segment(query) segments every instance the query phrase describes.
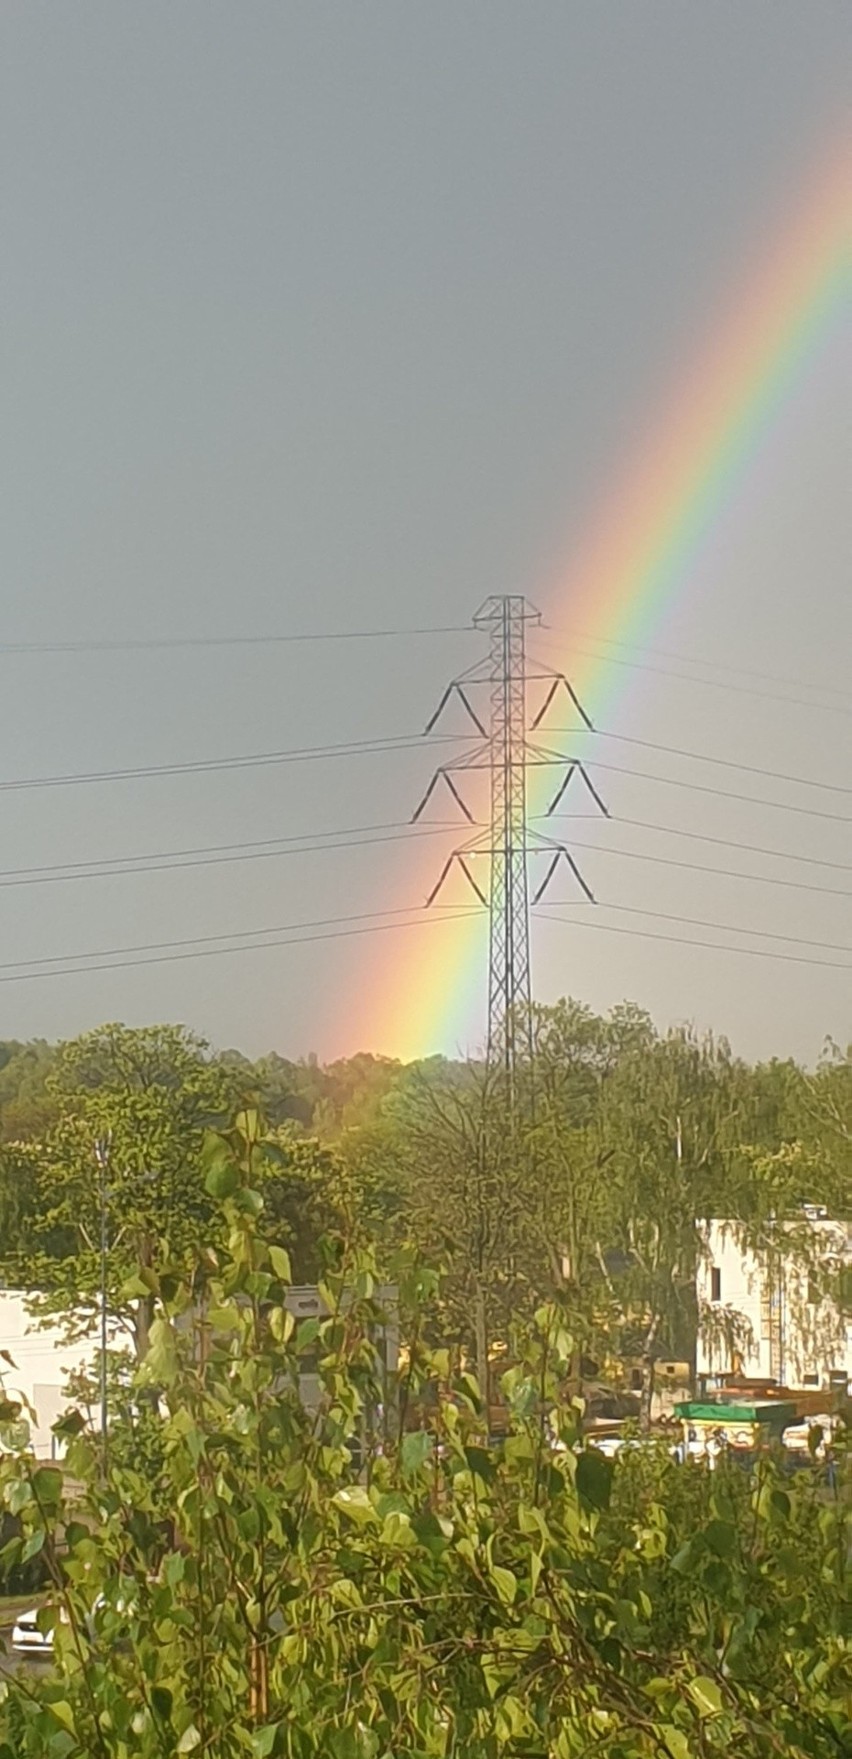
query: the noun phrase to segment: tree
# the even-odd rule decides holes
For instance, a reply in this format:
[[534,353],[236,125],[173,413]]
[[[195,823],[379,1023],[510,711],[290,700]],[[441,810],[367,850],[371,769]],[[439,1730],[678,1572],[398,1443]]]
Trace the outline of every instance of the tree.
[[55,1061],[56,1049],[41,1039],[24,1044],[14,1041],[0,1042],[0,1141],[29,1140],[43,1135],[55,1119],[55,1106],[48,1090],[47,1082]]
[[[23,1287],[43,1294],[52,1310],[66,1312],[83,1330],[93,1328],[100,1307],[102,1198],[106,1204],[106,1276],[110,1313],[125,1320],[138,1357],[146,1351],[151,1302],[145,1279],[164,1237],[176,1257],[191,1253],[210,1221],[212,1207],[199,1175],[198,1160],[204,1130],[230,1108],[232,1091],[222,1070],[210,1059],[206,1044],[181,1028],[166,1026],[132,1029],[111,1024],[60,1046],[46,1084],[56,1118],[43,1140],[23,1151],[14,1145],[0,1156],[7,1178],[25,1159],[29,1180],[26,1231],[3,1243],[3,1272]],[[132,1301],[120,1294],[132,1271],[138,1281]],[[96,1156],[96,1144],[103,1144],[105,1180],[102,1184]]]
[[[784,1485],[771,1459],[752,1477],[723,1467],[713,1476],[654,1452],[614,1465],[578,1442],[573,1412],[559,1405],[559,1389],[573,1345],[558,1308],[546,1304],[514,1340],[515,1365],[504,1378],[512,1429],[503,1445],[486,1446],[477,1384],[423,1340],[436,1280],[408,1257],[397,1266],[406,1348],[401,1381],[432,1414],[354,1472],[348,1436],[378,1383],[374,1270],[363,1252],[349,1253],[325,1286],[326,1318],[296,1327],[287,1311],[288,1255],[258,1232],[267,1147],[247,1128],[210,1140],[205,1157],[208,1196],[223,1203],[222,1249],[163,1269],[141,1382],[161,1398],[162,1445],[154,1486],[129,1458],[113,1461],[104,1482],[96,1450],[73,1415],[58,1427],[68,1446],[67,1475],[16,1449],[0,1463],[0,1498],[22,1527],[11,1548],[14,1563],[41,1556],[54,1586],[41,1620],[54,1630],[55,1668],[35,1678],[8,1681],[0,1707],[0,1759],[270,1759],[583,1759],[597,1751],[612,1759],[835,1759],[852,1734],[844,1682],[844,1512],[815,1475]],[[323,1398],[311,1420],[296,1396],[300,1354],[317,1345]],[[165,1540],[159,1510],[174,1510],[173,1544]],[[17,1414],[10,1400],[0,1407],[0,1432]]]
[[[640,1416],[644,1428],[650,1424],[655,1362],[664,1341],[668,1348],[690,1348],[696,1327],[695,1294],[696,1269],[702,1246],[701,1222],[726,1207],[730,1150],[738,1133],[740,1072],[726,1045],[684,1029],[632,1048],[619,1062],[605,1093],[601,1130],[612,1152],[607,1171],[614,1203],[612,1243],[618,1254],[619,1271],[609,1279],[611,1292],[622,1310],[622,1354],[639,1353],[641,1364]],[[632,1331],[639,1349],[629,1348]]]

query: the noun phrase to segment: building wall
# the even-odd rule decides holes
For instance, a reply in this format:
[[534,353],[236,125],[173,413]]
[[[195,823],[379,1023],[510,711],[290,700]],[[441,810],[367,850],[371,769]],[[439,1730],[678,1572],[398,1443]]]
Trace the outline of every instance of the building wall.
[[[730,1372],[738,1366],[745,1376],[776,1380],[792,1388],[828,1387],[830,1374],[844,1373],[852,1379],[852,1328],[834,1298],[821,1296],[818,1276],[805,1258],[790,1251],[778,1255],[775,1265],[742,1244],[735,1223],[719,1220],[710,1222],[705,1233],[706,1251],[697,1273],[699,1328],[696,1367],[698,1376]],[[810,1220],[815,1260],[848,1259],[850,1249],[848,1229],[823,1217]],[[751,1343],[741,1350],[739,1364],[732,1360],[731,1339],[722,1335],[738,1314],[750,1324]]]
[[[7,1352],[15,1366],[0,1358],[0,1374],[6,1394],[11,1398],[22,1396],[36,1411],[36,1421],[30,1420],[30,1438],[35,1453],[41,1458],[54,1458],[58,1450],[50,1428],[73,1402],[66,1394],[67,1377],[92,1364],[97,1354],[97,1343],[92,1339],[72,1344],[66,1343],[58,1326],[52,1325],[42,1329],[28,1312],[25,1294],[0,1289],[0,1350]],[[109,1341],[114,1348],[121,1340],[113,1335]]]

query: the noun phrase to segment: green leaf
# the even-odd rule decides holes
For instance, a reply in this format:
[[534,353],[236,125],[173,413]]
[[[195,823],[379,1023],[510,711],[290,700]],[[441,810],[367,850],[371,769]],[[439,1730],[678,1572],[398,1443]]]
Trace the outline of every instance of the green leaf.
[[52,1432],[58,1439],[72,1440],[84,1431],[86,1427],[85,1419],[79,1410],[72,1409],[56,1421],[52,1426]]
[[423,1466],[432,1453],[433,1441],[429,1432],[420,1430],[409,1432],[404,1436],[400,1451],[401,1468],[405,1477],[414,1476]]
[[475,1446],[465,1447],[465,1456],[469,1470],[487,1484],[491,1482],[495,1475],[495,1467],[493,1458],[485,1449]]
[[667,1723],[659,1726],[659,1737],[664,1743],[670,1759],[692,1759],[692,1753],[688,1739],[684,1732],[671,1723]]
[[267,1759],[273,1751],[277,1733],[277,1725],[267,1725],[266,1727],[257,1729],[252,1733],[252,1739],[251,1752],[254,1759]]
[[173,1706],[173,1697],[165,1685],[151,1685],[151,1705],[162,1722],[167,1722],[171,1716],[171,1706]]
[[359,1525],[378,1522],[378,1515],[364,1486],[356,1484],[343,1487],[330,1499],[334,1505]]
[[733,1555],[736,1549],[737,1539],[736,1531],[730,1523],[717,1519],[712,1519],[705,1529],[704,1536],[707,1545],[718,1557],[729,1558]]
[[517,1589],[517,1581],[512,1571],[500,1565],[490,1564],[489,1569],[489,1576],[495,1587],[502,1604],[510,1607],[514,1601]]
[[239,1170],[232,1159],[223,1157],[214,1161],[209,1167],[205,1176],[205,1188],[208,1194],[216,1199],[224,1199],[232,1195],[237,1189],[240,1182]]
[[68,1732],[74,1733],[75,1728],[75,1718],[71,1704],[66,1700],[54,1700],[50,1701],[50,1709],[52,1714]]
[[181,1755],[190,1753],[196,1750],[201,1744],[201,1735],[195,1724],[191,1723],[183,1732],[177,1744],[176,1752]]
[[291,1261],[288,1253],[284,1248],[277,1245],[270,1245],[268,1250],[271,1265],[274,1272],[280,1281],[288,1284],[292,1283]]
[[287,1343],[295,1331],[296,1323],[294,1315],[287,1309],[277,1305],[269,1310],[268,1321],[271,1334],[276,1342],[283,1345]]
[[699,1676],[688,1683],[688,1689],[702,1717],[707,1717],[720,1714],[723,1708],[721,1694],[718,1686],[715,1681],[707,1676]]
[[172,1384],[177,1377],[178,1363],[175,1338],[169,1321],[162,1316],[158,1316],[151,1325],[149,1337],[149,1347],[145,1361],[145,1365],[151,1379],[165,1386]]
[[581,1501],[589,1508],[603,1510],[609,1506],[613,1473],[613,1463],[592,1447],[584,1451],[578,1456],[575,1482]]
[[239,1330],[241,1325],[241,1316],[236,1306],[216,1306],[209,1309],[206,1315],[207,1322],[213,1330],[220,1331]]
[[63,1473],[55,1467],[44,1466],[37,1469],[33,1477],[33,1490],[38,1502],[52,1504],[58,1503],[62,1495],[63,1483]]
[[21,1564],[26,1563],[39,1554],[43,1549],[46,1537],[44,1529],[39,1529],[31,1535],[22,1548],[21,1557]]

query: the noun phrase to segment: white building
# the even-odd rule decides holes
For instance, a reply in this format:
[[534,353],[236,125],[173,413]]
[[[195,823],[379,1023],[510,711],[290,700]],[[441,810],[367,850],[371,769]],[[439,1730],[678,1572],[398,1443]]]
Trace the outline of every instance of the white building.
[[[68,1344],[60,1327],[53,1323],[43,1328],[28,1310],[26,1294],[0,1289],[0,1352],[0,1383],[7,1398],[18,1401],[22,1399],[36,1412],[35,1420],[23,1414],[29,1425],[30,1444],[39,1458],[54,1458],[62,1451],[51,1432],[52,1424],[77,1402],[68,1395],[68,1376],[93,1367],[98,1354],[98,1341],[92,1338]],[[118,1348],[124,1341],[110,1328],[110,1348]]]
[[728,1373],[773,1381],[794,1389],[834,1389],[852,1381],[852,1315],[839,1287],[852,1268],[852,1227],[829,1219],[824,1212],[807,1209],[799,1220],[776,1223],[777,1246],[758,1252],[744,1242],[741,1228],[733,1221],[712,1220],[705,1229],[705,1251],[696,1274],[699,1328],[696,1369],[699,1386],[702,1378]]

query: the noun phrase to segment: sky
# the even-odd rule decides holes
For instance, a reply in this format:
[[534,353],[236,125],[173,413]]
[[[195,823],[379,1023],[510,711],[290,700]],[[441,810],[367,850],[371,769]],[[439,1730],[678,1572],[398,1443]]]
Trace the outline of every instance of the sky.
[[[22,782],[344,745],[349,750],[287,762],[1,790],[0,1038],[70,1037],[105,1020],[180,1020],[219,1046],[329,1058],[363,1049],[394,1055],[473,1049],[483,1030],[485,973],[455,962],[452,928],[420,910],[459,829],[439,824],[412,849],[405,825],[437,758],[416,740],[448,680],[482,655],[469,619],[487,594],[523,593],[546,611],[540,656],[571,671],[571,557],[611,489],[655,434],[666,404],[848,121],[849,9],[833,0],[738,0],[459,5],[219,3],[26,2],[0,16],[3,586],[0,628],[0,782]],[[584,872],[610,906],[599,934],[553,920],[533,923],[534,987],[543,1002],[570,993],[602,1011],[630,997],[665,1027],[686,1021],[727,1036],[742,1055],[817,1057],[827,1033],[847,1043],[850,1031],[849,770],[849,350],[833,331],[802,373],[642,646],[608,650],[621,682],[606,711],[613,732],[831,785],[809,789],[667,756],[607,758],[690,786],[609,772],[606,798],[615,816],[667,828],[581,826]],[[638,860],[637,855],[743,868],[742,844],[780,852],[752,863],[758,882]],[[420,1005],[425,946],[446,991],[446,1012]],[[750,804],[700,792],[698,782],[756,796]],[[146,871],[103,872],[133,856]]]

